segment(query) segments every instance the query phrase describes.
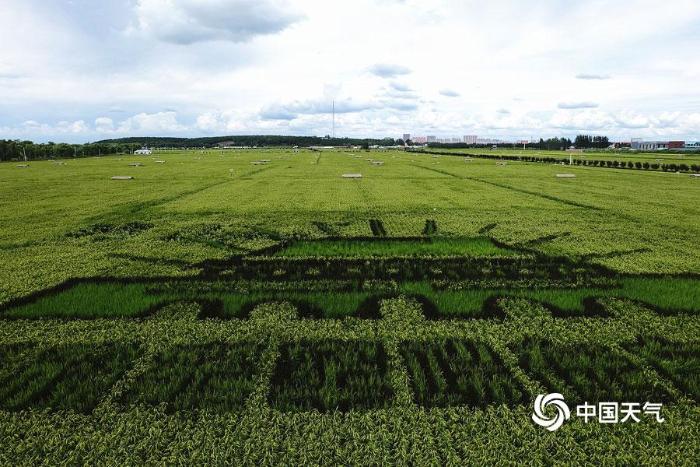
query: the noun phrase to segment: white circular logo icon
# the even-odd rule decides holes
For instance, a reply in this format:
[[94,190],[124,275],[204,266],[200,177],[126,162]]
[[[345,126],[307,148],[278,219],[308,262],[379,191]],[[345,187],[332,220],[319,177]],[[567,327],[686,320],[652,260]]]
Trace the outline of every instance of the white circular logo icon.
[[[536,397],[534,404],[534,412],[532,415],[532,419],[536,424],[545,428],[550,431],[555,431],[561,427],[565,420],[570,419],[570,410],[568,406],[565,402],[562,394],[558,393],[552,393],[545,395],[541,394]],[[556,408],[557,412],[556,416],[552,417],[547,417],[544,412],[549,404]]]

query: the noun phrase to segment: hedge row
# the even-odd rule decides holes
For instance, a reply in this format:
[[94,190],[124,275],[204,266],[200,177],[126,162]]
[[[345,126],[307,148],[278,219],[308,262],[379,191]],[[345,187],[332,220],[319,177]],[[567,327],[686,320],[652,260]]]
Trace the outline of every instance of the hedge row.
[[[700,163],[690,165],[683,163],[679,164],[673,163],[668,164],[662,163],[654,163],[634,161],[577,159],[573,161],[575,165],[584,166],[622,169],[651,170],[669,172],[691,172],[700,173]],[[538,156],[505,155],[483,154],[470,154],[450,152],[422,151],[428,154],[471,157],[488,159],[529,162],[550,163],[554,164],[569,163],[569,158],[562,158]]]

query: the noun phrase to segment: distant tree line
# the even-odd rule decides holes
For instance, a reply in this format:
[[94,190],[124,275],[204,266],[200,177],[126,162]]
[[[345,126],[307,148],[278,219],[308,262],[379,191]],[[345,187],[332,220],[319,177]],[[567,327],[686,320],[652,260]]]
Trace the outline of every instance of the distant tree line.
[[368,146],[372,145],[391,146],[398,144],[403,144],[403,141],[390,138],[376,139],[341,138],[310,136],[255,135],[245,135],[241,136],[226,136],[191,138],[153,137],[133,137],[100,141],[97,143],[120,144],[134,144],[151,148],[213,148],[222,143],[229,143],[234,146],[258,147],[273,146],[298,146],[302,147],[311,146]]
[[227,136],[195,138],[147,137],[134,137],[105,140],[87,144],[45,143],[34,143],[30,141],[12,140],[0,140],[0,161],[17,161],[96,156],[123,153],[131,153],[135,150],[143,147],[156,148],[181,148],[185,149],[200,148],[213,148],[222,143],[227,143],[234,146],[261,147],[298,146],[302,147],[315,146],[360,146],[364,148],[374,145],[384,146],[403,145],[403,141],[390,138],[372,139],[341,138],[306,136],[250,135],[244,136]]
[[580,149],[597,148],[602,149],[606,148],[610,146],[609,138],[606,136],[578,135],[574,142],[575,147]]
[[139,144],[127,143],[99,143],[77,144],[55,143],[51,142],[38,144],[30,141],[10,140],[0,140],[0,161],[25,161],[60,158],[85,157],[124,153],[130,153],[141,147]]
[[[34,143],[30,141],[10,140],[0,140],[0,161],[23,160],[38,160],[45,159],[96,156],[131,152],[142,147],[157,148],[213,148],[223,143],[235,146],[260,147],[298,146],[302,147],[315,146],[359,146],[366,149],[373,145],[383,146],[404,145],[404,141],[400,139],[385,138],[381,139],[363,138],[339,138],[311,136],[243,135],[194,138],[152,137],[134,137],[105,140],[87,144],[45,143]],[[604,136],[578,135],[574,142],[567,138],[551,138],[525,144],[528,149],[555,150],[562,150],[574,145],[578,148],[607,148],[610,144],[608,138]],[[469,145],[465,143],[429,143],[429,148],[487,148],[493,145]],[[518,148],[523,147],[516,143],[502,143],[497,146],[504,148]]]
[[[608,148],[611,144],[607,136],[577,135],[574,141],[566,137],[558,138],[557,137],[545,139],[540,138],[539,142],[530,142],[524,145],[526,149],[553,150],[564,150],[574,146],[580,149],[589,149],[596,148],[603,149]],[[456,143],[428,143],[428,147],[433,148],[490,148],[494,144],[478,144]],[[512,149],[523,148],[523,143],[499,143],[495,145],[501,148]]]

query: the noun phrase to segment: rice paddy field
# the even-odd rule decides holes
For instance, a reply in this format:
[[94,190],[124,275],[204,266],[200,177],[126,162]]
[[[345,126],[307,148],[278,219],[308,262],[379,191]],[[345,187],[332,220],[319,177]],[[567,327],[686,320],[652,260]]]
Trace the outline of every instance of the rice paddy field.
[[[396,151],[258,149],[238,150],[157,151],[148,157],[127,155],[0,165],[0,465],[71,464],[619,464],[696,465],[700,448],[700,179],[687,173],[495,160],[470,157]],[[641,413],[639,422],[600,423],[576,417],[576,404],[662,402],[663,423]],[[537,395],[560,392],[573,412],[571,418],[552,433],[531,419]],[[623,154],[633,162],[673,157],[674,163],[700,164],[700,156]]]

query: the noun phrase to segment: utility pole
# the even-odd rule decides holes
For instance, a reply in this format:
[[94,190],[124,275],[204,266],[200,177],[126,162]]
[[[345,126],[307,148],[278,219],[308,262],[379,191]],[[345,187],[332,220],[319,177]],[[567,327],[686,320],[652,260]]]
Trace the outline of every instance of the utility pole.
[[335,107],[334,103],[335,101],[333,99],[332,104],[332,137],[335,138]]

